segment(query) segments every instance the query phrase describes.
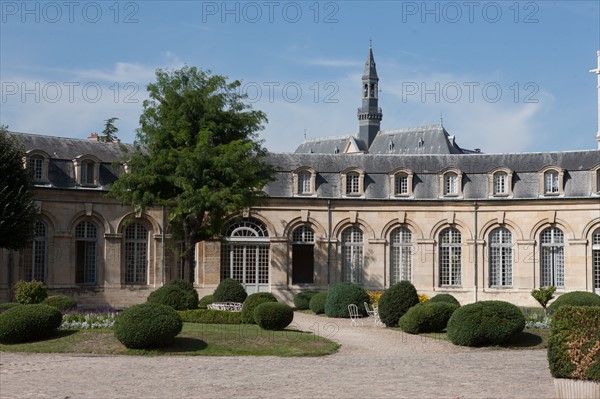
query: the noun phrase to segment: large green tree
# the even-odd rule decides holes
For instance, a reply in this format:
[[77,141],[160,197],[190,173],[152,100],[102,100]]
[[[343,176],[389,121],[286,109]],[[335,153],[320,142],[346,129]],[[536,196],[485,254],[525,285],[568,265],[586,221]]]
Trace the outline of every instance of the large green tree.
[[184,242],[187,271],[193,260],[193,247],[195,243],[221,234],[227,218],[240,210],[257,205],[265,198],[264,185],[272,180],[273,170],[265,160],[267,153],[256,136],[267,120],[263,112],[253,110],[239,90],[240,81],[229,82],[225,77],[187,66],[175,71],[157,70],[155,83],[148,85],[149,99],[145,101],[136,138],[142,149],[127,160],[128,172],[122,174],[111,187],[112,194],[123,202],[142,210],[150,206],[163,206],[168,210],[169,228]]
[[11,249],[21,249],[27,245],[33,234],[33,224],[38,215],[33,198],[32,188],[33,184],[31,175],[28,170],[24,168],[23,162],[25,154],[24,150],[15,137],[8,134],[6,126],[0,126],[0,247]]

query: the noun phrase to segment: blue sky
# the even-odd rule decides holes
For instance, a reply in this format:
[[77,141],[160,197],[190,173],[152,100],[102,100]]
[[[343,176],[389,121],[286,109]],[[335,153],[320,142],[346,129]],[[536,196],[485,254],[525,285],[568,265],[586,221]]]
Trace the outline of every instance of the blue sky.
[[133,142],[148,83],[153,81],[156,68],[178,68],[187,64],[243,81],[241,89],[255,108],[266,111],[269,121],[260,135],[269,151],[290,153],[306,138],[355,134],[359,128],[356,113],[360,103],[360,81],[371,38],[380,81],[380,105],[383,110],[382,130],[387,130],[439,123],[442,116],[444,126],[463,148],[480,148],[487,153],[589,149],[596,148],[595,136],[598,129],[597,77],[587,71],[597,67],[596,51],[600,49],[600,6],[598,1],[426,1],[121,1],[24,2],[3,0],[0,4],[0,78],[1,82],[0,123],[9,125],[10,130],[58,136],[84,138],[103,129],[104,120],[116,116],[121,140]]

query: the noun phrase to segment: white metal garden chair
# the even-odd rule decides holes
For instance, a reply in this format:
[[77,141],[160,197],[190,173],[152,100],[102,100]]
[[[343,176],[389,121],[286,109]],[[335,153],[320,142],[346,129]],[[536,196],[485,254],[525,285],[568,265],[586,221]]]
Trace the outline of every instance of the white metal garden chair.
[[357,322],[360,321],[362,325],[362,319],[360,318],[363,316],[359,313],[358,308],[356,304],[348,304],[348,309],[351,321],[351,325],[354,326],[358,326]]
[[367,313],[368,317],[368,321],[369,320],[373,321],[376,326],[377,322],[377,321],[375,317],[375,310],[371,308],[367,302],[364,302],[365,309]]

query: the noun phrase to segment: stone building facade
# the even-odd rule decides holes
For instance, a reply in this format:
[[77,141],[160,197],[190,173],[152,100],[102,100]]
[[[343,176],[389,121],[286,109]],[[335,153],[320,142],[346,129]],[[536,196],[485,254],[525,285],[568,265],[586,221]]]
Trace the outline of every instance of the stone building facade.
[[144,301],[149,292],[176,277],[192,278],[201,296],[212,292],[222,278],[231,277],[243,282],[248,292],[269,291],[288,301],[299,291],[311,289],[323,290],[337,281],[353,281],[373,290],[382,290],[400,280],[411,280],[420,292],[429,294],[451,293],[463,303],[497,298],[521,305],[534,305],[530,290],[553,284],[559,293],[576,290],[600,292],[600,150],[510,154],[488,154],[462,148],[441,124],[390,131],[379,130],[383,114],[377,99],[379,81],[373,55],[370,48],[362,81],[362,106],[358,109],[359,129],[358,135],[306,141],[293,153],[270,154],[269,161],[276,169],[276,180],[265,187],[268,197],[266,204],[236,216],[221,237],[197,244],[193,273],[183,269],[177,255],[177,246],[165,230],[163,209],[151,209],[142,215],[106,196],[107,186],[121,172],[123,155],[140,150],[129,145],[16,133],[27,150],[27,163],[34,173],[40,218],[34,229],[36,237],[28,249],[18,253],[0,248],[0,302],[10,299],[12,285],[19,279],[43,279],[53,291],[75,296],[82,305],[123,307]]

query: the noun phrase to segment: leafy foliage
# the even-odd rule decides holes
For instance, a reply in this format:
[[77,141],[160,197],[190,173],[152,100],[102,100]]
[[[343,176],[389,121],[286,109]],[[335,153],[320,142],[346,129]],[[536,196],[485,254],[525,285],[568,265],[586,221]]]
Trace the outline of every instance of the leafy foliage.
[[202,297],[199,301],[198,306],[201,309],[207,309],[207,306],[212,303],[214,302],[214,298],[212,294],[211,295],[207,295]]
[[507,302],[501,301],[482,301],[463,306],[455,311],[448,322],[447,329],[448,338],[456,345],[467,346],[477,346],[494,345],[502,343],[523,331],[525,324],[525,318],[521,310],[516,306]]
[[232,279],[223,279],[219,284],[215,290],[213,294],[214,302],[236,302],[243,303],[247,296],[247,294],[242,284],[236,280]]
[[140,127],[137,133],[138,143],[144,146],[145,150],[134,153],[127,161],[129,173],[123,173],[111,187],[111,194],[125,203],[131,204],[140,209],[158,205],[167,207],[172,231],[184,241],[185,262],[190,265],[194,254],[191,249],[195,243],[221,234],[226,220],[232,214],[261,203],[267,195],[261,189],[272,179],[274,169],[264,160],[268,153],[257,139],[257,134],[267,120],[264,113],[253,110],[245,101],[247,96],[239,92],[240,81],[228,82],[225,77],[186,66],[178,70],[171,71],[157,70],[156,82],[148,85],[149,99],[144,102],[144,110],[140,118]]
[[299,293],[294,297],[293,301],[296,308],[296,309],[301,310],[305,310],[309,309],[309,304],[312,297],[320,291],[305,291]]
[[52,306],[41,304],[30,304],[28,305],[16,306],[9,309],[0,315],[0,343],[14,343],[34,341],[52,336],[61,324],[62,318],[61,312],[56,308]]
[[397,283],[385,291],[382,295],[379,302],[379,315],[382,322],[388,327],[393,327],[397,326],[399,320],[407,311],[411,307],[419,303],[419,300],[417,292],[414,286],[411,282],[405,280]]
[[435,302],[443,302],[450,303],[455,305],[460,306],[460,302],[453,296],[450,294],[438,294],[434,296],[428,301]]
[[254,311],[257,306],[263,303],[270,302],[277,302],[277,300],[273,294],[268,292],[260,292],[249,295],[244,302],[241,313],[241,317],[242,323],[247,324],[256,324],[254,317]]
[[600,306],[600,296],[596,294],[591,292],[579,291],[572,291],[561,295],[548,307],[548,311],[552,313],[556,312],[559,308],[566,305],[575,306]]
[[369,301],[369,297],[366,291],[362,287],[357,284],[349,282],[340,282],[332,285],[328,292],[325,307],[325,312],[329,317],[344,318],[349,318],[348,305],[351,304],[356,304],[359,310],[363,315],[367,313],[363,303]]
[[573,307],[568,305],[559,308],[554,315],[551,324],[550,337],[548,343],[548,358],[551,374],[556,378],[570,378],[600,381],[600,307]]
[[289,305],[282,303],[266,302],[257,306],[254,311],[254,318],[257,325],[266,330],[284,330],[293,320],[294,315],[293,310]]
[[556,287],[553,286],[541,287],[538,289],[530,291],[532,296],[542,307],[545,315],[547,315],[546,310],[548,302],[554,298],[554,292],[556,291]]
[[316,294],[311,298],[309,305],[310,310],[316,314],[321,314],[325,313],[325,306],[327,299],[328,293],[326,292],[320,292]]
[[445,329],[450,318],[455,310],[459,308],[458,305],[442,301],[436,302],[427,301],[417,304],[409,309],[399,320],[398,326],[404,331],[411,334],[415,334],[437,332],[441,332]]
[[177,285],[171,284],[167,284],[157,289],[150,294],[147,299],[147,303],[155,303],[169,306],[176,310],[198,309],[198,297],[196,292],[182,289]]
[[0,247],[17,250],[25,247],[33,235],[33,224],[37,217],[37,211],[34,203],[32,190],[33,182],[31,173],[23,167],[24,150],[16,138],[7,134],[7,126],[0,126]]
[[119,130],[114,124],[115,121],[119,119],[120,118],[115,117],[111,117],[105,121],[105,126],[103,131],[102,132],[102,136],[99,137],[99,141],[110,143],[114,142],[117,138],[116,134]]
[[48,296],[42,303],[52,306],[56,307],[58,310],[63,311],[72,309],[76,307],[77,303],[75,299],[71,297],[64,295],[54,295],[52,296]]
[[204,309],[196,309],[194,310],[190,310],[178,311],[178,313],[184,322],[207,324],[241,324],[241,312],[224,311],[220,310]]
[[18,281],[15,285],[15,296],[18,303],[25,304],[35,304],[40,303],[45,300],[48,296],[46,287],[44,283],[40,281],[32,280],[34,281]]
[[117,316],[113,327],[115,336],[122,344],[131,349],[139,349],[155,347],[164,345],[172,341],[175,336],[181,331],[183,324],[179,315],[172,307],[165,305],[153,303],[143,303],[145,304],[135,305],[126,309]]
[[5,303],[0,303],[0,313],[9,309],[13,307],[23,305],[17,302],[7,302]]

